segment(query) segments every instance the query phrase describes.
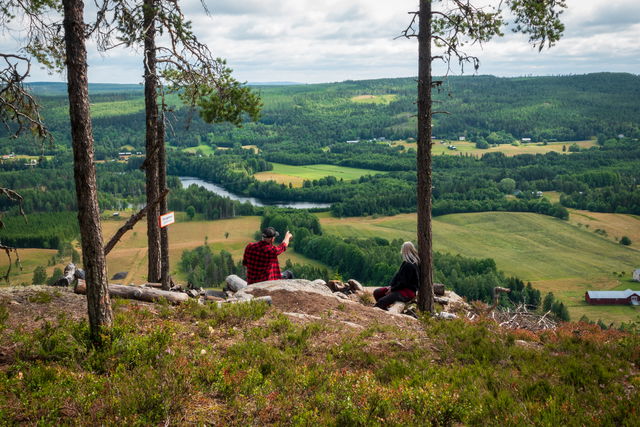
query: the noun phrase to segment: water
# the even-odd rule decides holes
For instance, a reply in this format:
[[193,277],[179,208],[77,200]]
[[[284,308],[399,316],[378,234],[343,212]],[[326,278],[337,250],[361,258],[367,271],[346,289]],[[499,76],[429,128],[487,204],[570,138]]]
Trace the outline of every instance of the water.
[[256,198],[237,195],[226,190],[220,186],[197,178],[189,177],[179,177],[183,187],[186,188],[193,184],[195,184],[223,197],[227,197],[233,200],[236,200],[243,203],[248,202],[255,206],[271,206],[289,208],[305,209],[316,208],[329,208],[330,204],[325,203],[303,202],[297,202],[293,201],[289,202],[270,202],[262,201]]

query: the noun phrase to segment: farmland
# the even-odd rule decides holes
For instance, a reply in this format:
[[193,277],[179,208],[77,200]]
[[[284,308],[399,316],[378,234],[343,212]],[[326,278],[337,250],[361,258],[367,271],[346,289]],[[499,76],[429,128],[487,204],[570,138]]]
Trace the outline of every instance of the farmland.
[[[477,258],[494,258],[499,269],[510,275],[514,275],[531,282],[544,293],[551,292],[567,304],[573,318],[577,319],[584,314],[591,319],[602,319],[606,322],[634,320],[640,312],[634,307],[594,307],[584,304],[584,291],[589,290],[625,289],[634,287],[630,279],[632,269],[639,267],[640,252],[636,243],[629,247],[624,247],[586,228],[545,216],[528,213],[489,212],[449,215],[434,218],[433,233],[435,250]],[[415,239],[415,214],[405,214],[392,217],[342,218],[320,217],[325,232],[346,237],[382,237],[388,239]],[[617,219],[613,223],[620,227],[633,227],[639,220],[633,216],[608,214]]]
[[[214,221],[185,221],[186,216],[178,212],[177,223],[169,227],[170,257],[170,267],[172,276],[181,284],[185,279],[177,268],[183,251],[190,250],[207,242],[215,253],[223,249],[232,254],[234,261],[240,261],[245,245],[254,239],[254,234],[260,227],[260,217],[239,217],[231,219]],[[147,256],[146,223],[143,219],[124,236],[107,257],[109,278],[118,272],[128,272],[126,279],[113,283],[142,283],[146,282]],[[19,252],[24,269],[20,272],[16,266],[12,268],[11,283],[30,283],[36,266],[41,265],[46,266],[48,261],[57,251],[47,249],[20,249]],[[280,258],[282,265],[289,259],[295,263],[308,264],[316,266],[323,266],[318,263],[292,251],[287,251]],[[103,234],[106,242],[122,224],[124,220],[109,219],[102,222]],[[0,259],[0,272],[6,272],[7,258],[3,255]],[[47,267],[47,274],[51,275],[55,267],[63,268],[64,264]]]
[[288,185],[290,182],[293,187],[302,187],[303,180],[316,180],[328,176],[335,176],[338,180],[342,179],[346,181],[360,178],[362,176],[370,174],[378,174],[382,172],[373,170],[322,164],[299,166],[288,165],[277,163],[273,163],[273,170],[269,171],[256,173],[254,177],[260,181],[267,181],[272,180],[282,184]]
[[[638,266],[640,237],[628,233],[634,243],[629,247],[625,247],[594,231],[595,224],[587,229],[582,212],[573,212],[569,222],[531,213],[488,212],[448,215],[434,218],[433,232],[435,250],[476,258],[493,258],[501,271],[533,283],[543,293],[551,292],[567,304],[573,319],[577,319],[584,314],[591,319],[601,319],[606,322],[632,321],[640,313],[635,307],[595,307],[584,304],[584,292],[588,290],[622,290],[635,287],[630,280],[631,271]],[[171,273],[179,282],[184,280],[177,266],[183,251],[194,248],[207,242],[215,252],[223,249],[231,253],[234,259],[239,260],[247,242],[252,241],[260,222],[260,217],[243,217],[214,221],[186,221],[184,214],[179,213],[177,223],[169,227]],[[325,213],[318,213],[325,233],[342,237],[381,237],[387,239],[415,240],[416,214],[405,214],[388,217],[335,218]],[[126,235],[108,256],[109,275],[126,270],[128,274],[123,283],[144,283],[147,268],[146,223],[142,221]],[[55,251],[42,249],[24,249],[20,251],[25,270],[20,273],[15,267],[12,282],[30,282],[35,265],[45,265]],[[630,215],[589,213],[590,217],[609,224],[610,229],[632,229],[638,232],[638,218]],[[289,250],[281,258],[281,265],[290,258],[293,262],[323,266],[319,263]],[[122,220],[109,219],[103,222],[103,234],[108,239],[122,224]],[[0,259],[1,270],[6,270],[6,256]],[[54,267],[50,266],[46,272],[50,275]]]
[[[445,154],[450,155],[470,154],[476,156],[482,156],[489,153],[501,152],[508,156],[513,156],[523,154],[543,154],[551,152],[570,154],[568,147],[575,143],[581,149],[586,149],[596,146],[596,141],[592,140],[553,142],[545,144],[541,143],[521,143],[518,145],[502,144],[485,149],[476,148],[475,142],[467,141],[456,141],[436,140],[433,146],[432,151],[434,155],[441,155]],[[416,149],[416,143],[400,140],[390,143],[394,146],[402,145],[406,148],[412,148]],[[449,149],[449,145],[456,146],[455,150]]]

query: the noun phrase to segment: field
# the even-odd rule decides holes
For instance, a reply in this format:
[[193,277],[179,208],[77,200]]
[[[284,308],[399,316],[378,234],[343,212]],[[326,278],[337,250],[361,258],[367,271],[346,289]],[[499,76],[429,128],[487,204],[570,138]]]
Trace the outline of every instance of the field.
[[393,94],[387,94],[383,95],[360,95],[352,97],[351,101],[358,103],[375,104],[389,104],[397,99],[397,95]]
[[[438,155],[449,154],[447,155],[472,154],[478,156],[493,152],[501,152],[508,156],[513,156],[523,154],[544,154],[550,152],[562,153],[563,145],[568,150],[569,146],[575,143],[583,149],[586,149],[596,145],[596,141],[592,140],[580,141],[554,142],[543,145],[539,143],[525,143],[515,146],[508,144],[501,144],[497,146],[486,149],[480,149],[476,148],[475,143],[468,141],[451,141],[445,142],[441,140],[435,140],[432,150],[433,154]],[[401,145],[407,148],[417,148],[416,142],[398,141],[394,141],[391,145]],[[450,145],[456,146],[456,150],[451,150],[447,148]]]
[[304,180],[310,180],[319,179],[328,176],[333,176],[339,179],[350,180],[357,179],[364,175],[384,173],[379,171],[323,164],[300,166],[295,166],[276,163],[273,163],[274,169],[270,171],[256,173],[254,176],[257,180],[262,181],[272,180],[287,185],[290,183],[294,187],[302,187]]
[[216,149],[208,145],[201,145],[194,147],[190,147],[182,149],[182,151],[189,153],[196,153],[199,151],[204,155],[210,155],[216,152]]
[[[170,257],[170,267],[172,276],[181,284],[187,279],[177,269],[183,251],[192,249],[203,244],[206,240],[215,253],[223,249],[232,254],[234,261],[240,261],[245,245],[253,240],[254,233],[259,229],[260,217],[241,217],[227,220],[209,221],[183,221],[185,214],[178,213],[177,222],[169,227]],[[146,281],[147,260],[146,221],[141,221],[125,235],[107,257],[109,278],[119,272],[129,272],[124,280],[113,281],[113,283],[142,283]],[[24,270],[19,272],[17,266],[12,268],[11,283],[18,284],[24,282],[31,284],[34,268],[39,265],[46,266],[48,261],[56,252],[55,250],[35,249],[19,249]],[[104,220],[102,224],[105,242],[124,224],[125,218]],[[281,266],[289,259],[296,263],[307,264],[323,267],[323,265],[289,250],[280,256]],[[0,274],[5,274],[7,266],[7,257],[1,253],[0,262]],[[55,267],[64,268],[64,263],[56,266],[47,267],[47,274],[51,275]],[[230,233],[225,239],[225,232]]]
[[[594,307],[584,304],[584,291],[589,290],[602,290],[635,288],[630,279],[632,270],[639,267],[640,253],[638,244],[624,247],[588,229],[550,217],[529,213],[514,213],[492,212],[440,216],[434,219],[433,234],[435,250],[477,258],[491,257],[495,260],[499,269],[510,275],[515,275],[526,281],[532,281],[535,286],[545,293],[550,291],[568,305],[572,319],[578,319],[584,314],[595,320],[599,318],[606,322],[632,321],[640,312],[634,307]],[[370,218],[336,218],[322,217],[321,222],[325,232],[345,237],[352,236],[415,239],[416,214],[405,214],[392,217]],[[632,216],[610,214],[616,218],[611,222],[618,227],[637,227],[638,219]]]
[[[584,292],[588,290],[621,290],[639,287],[630,280],[632,270],[640,267],[640,218],[631,215],[587,213],[573,210],[569,222],[537,214],[497,212],[448,215],[435,218],[433,228],[435,250],[477,258],[492,257],[500,270],[530,282],[544,293],[551,292],[567,304],[573,319],[578,319],[584,314],[591,319],[615,322],[634,320],[640,313],[636,307],[587,306],[584,302]],[[180,283],[185,279],[176,269],[183,250],[194,248],[204,243],[205,238],[215,251],[226,249],[239,261],[246,243],[253,240],[253,235],[259,226],[260,217],[245,217],[215,221],[184,221],[184,214],[178,214],[178,222],[169,228],[171,272]],[[324,232],[345,237],[380,237],[391,239],[415,240],[416,214],[406,214],[390,217],[334,218],[326,213],[319,213]],[[124,271],[130,272],[122,283],[144,283],[147,260],[146,237],[146,224],[141,222],[125,236],[108,257],[109,275]],[[30,282],[36,265],[45,265],[56,252],[52,250],[24,249],[20,251],[24,271],[13,268],[12,283]],[[122,224],[125,219],[103,221],[103,233],[108,239]],[[282,264],[288,259],[298,263],[320,264],[291,251],[283,255]],[[629,247],[621,246],[612,239],[624,231],[634,243]],[[6,272],[7,260],[4,256],[0,258],[0,273]],[[593,232],[597,228],[607,230],[608,236]],[[53,267],[47,267],[47,273],[51,274]]]

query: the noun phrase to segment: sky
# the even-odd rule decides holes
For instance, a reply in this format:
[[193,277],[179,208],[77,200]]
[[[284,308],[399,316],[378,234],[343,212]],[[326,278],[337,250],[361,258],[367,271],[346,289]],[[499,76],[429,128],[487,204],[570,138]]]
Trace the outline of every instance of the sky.
[[[411,20],[408,12],[417,10],[418,0],[204,0],[210,12],[209,17],[203,10],[199,0],[182,1],[184,13],[192,21],[195,34],[219,57],[225,58],[238,80],[252,82],[284,82],[317,83],[417,75],[417,43],[416,39],[396,38]],[[505,32],[505,36],[469,50],[482,61],[478,73],[504,76],[553,75],[580,74],[603,71],[640,74],[640,2],[636,0],[567,0],[568,7],[562,16],[565,27],[564,36],[553,48],[540,52],[528,44],[526,36]],[[138,83],[142,81],[142,67],[139,50],[113,50],[107,55],[98,53],[89,45],[89,78],[92,83]],[[50,75],[36,68],[29,81],[64,81],[64,75]],[[0,51],[9,49],[11,42],[5,34],[0,40]],[[446,71],[436,63],[434,73],[439,75]],[[470,67],[464,74],[474,74]]]

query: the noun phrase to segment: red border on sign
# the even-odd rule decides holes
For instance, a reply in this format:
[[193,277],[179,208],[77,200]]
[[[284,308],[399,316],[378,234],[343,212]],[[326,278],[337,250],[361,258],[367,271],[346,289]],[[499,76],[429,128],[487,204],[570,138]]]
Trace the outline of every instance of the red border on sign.
[[[175,213],[173,210],[172,212],[168,212],[158,217],[159,227],[162,228],[167,227],[167,226],[172,224],[175,223]],[[163,226],[162,223],[162,217],[169,215],[171,214],[174,215],[174,221]]]

